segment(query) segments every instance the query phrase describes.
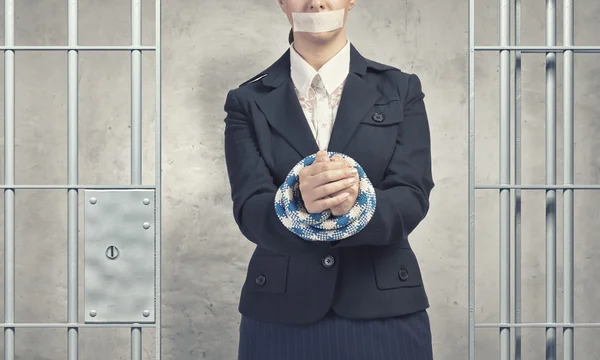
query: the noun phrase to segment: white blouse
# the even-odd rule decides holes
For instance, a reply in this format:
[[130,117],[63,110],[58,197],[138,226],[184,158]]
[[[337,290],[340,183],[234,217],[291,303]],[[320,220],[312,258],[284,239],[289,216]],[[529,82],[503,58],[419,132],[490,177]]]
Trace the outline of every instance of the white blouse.
[[350,45],[348,41],[344,48],[317,71],[302,58],[295,50],[292,43],[290,50],[291,77],[294,84],[296,94],[308,123],[320,149],[326,150],[328,146],[335,119],[339,106],[346,78],[349,72],[350,54]]

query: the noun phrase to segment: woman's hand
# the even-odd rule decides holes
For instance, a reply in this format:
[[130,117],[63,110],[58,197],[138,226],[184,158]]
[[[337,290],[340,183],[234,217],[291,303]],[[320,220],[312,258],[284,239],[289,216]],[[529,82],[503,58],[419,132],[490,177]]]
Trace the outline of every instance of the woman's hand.
[[[358,195],[359,191],[359,177],[357,173],[355,176],[355,182],[347,188],[337,193],[330,195],[333,197],[338,196],[340,193],[345,192],[349,193],[349,195],[344,202],[338,205],[331,208],[332,215],[339,216],[347,213],[354,205]],[[338,153],[331,158],[331,162],[340,162],[344,164],[348,167],[352,169],[352,167],[348,164],[345,161]]]
[[[319,151],[313,164],[302,169],[299,174],[300,191],[305,207],[309,213],[319,213],[328,209],[337,209],[336,212],[342,211],[347,205],[345,205],[341,208],[337,208],[340,204],[344,204],[352,194],[352,189],[355,185],[358,178],[357,171],[349,166],[345,161],[331,161],[325,151]],[[356,195],[347,210],[348,211],[356,199]]]

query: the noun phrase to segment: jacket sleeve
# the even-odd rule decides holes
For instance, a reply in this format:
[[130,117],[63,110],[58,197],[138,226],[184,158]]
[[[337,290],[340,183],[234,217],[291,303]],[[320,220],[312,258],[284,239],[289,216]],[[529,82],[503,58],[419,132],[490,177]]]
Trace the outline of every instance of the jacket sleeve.
[[379,186],[375,188],[376,198],[376,210],[370,222],[358,233],[348,238],[332,243],[332,247],[343,247],[365,245],[382,246],[400,242],[408,236],[426,216],[429,208],[429,195],[434,186],[432,177],[431,164],[430,133],[422,89],[420,80],[417,75],[412,74],[408,76],[406,96],[404,100],[404,119],[400,123],[395,149],[383,180]]
[[312,244],[307,242],[288,230],[277,217],[274,206],[275,195],[278,189],[260,153],[252,121],[239,100],[235,89],[228,92],[224,108],[226,113],[224,137],[225,159],[231,190],[233,205],[233,216],[242,234],[249,240],[259,246],[275,252],[291,252],[305,249]]

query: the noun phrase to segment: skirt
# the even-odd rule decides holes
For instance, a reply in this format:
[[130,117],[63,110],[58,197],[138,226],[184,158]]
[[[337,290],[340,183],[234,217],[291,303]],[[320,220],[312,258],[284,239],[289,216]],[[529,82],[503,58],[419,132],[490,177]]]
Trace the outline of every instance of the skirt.
[[240,326],[240,338],[238,352],[238,360],[432,360],[433,356],[430,324],[427,310],[396,317],[372,320],[356,320],[343,318],[331,311],[318,322],[305,325],[292,325],[261,322],[242,315]]

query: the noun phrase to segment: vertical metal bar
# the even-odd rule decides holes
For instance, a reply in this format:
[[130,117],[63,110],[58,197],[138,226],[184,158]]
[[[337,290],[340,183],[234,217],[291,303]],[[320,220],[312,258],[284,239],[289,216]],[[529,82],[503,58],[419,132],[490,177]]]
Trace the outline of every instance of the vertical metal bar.
[[[132,185],[142,185],[142,129],[141,114],[142,110],[141,101],[142,83],[141,50],[132,50],[131,53],[131,181]],[[141,0],[132,0],[131,5],[131,19],[132,23],[131,34],[131,38],[132,46],[141,46]]]
[[[131,53],[131,185],[142,185],[142,120],[141,116],[142,108],[141,103],[142,81],[141,51],[134,49]],[[131,40],[132,46],[137,46],[141,45],[141,0],[131,0]],[[132,327],[131,332],[131,360],[142,360],[142,331],[141,327]]]
[[[67,194],[68,200],[68,230],[67,239],[68,243],[67,256],[68,297],[67,301],[68,311],[68,323],[78,323],[78,189],[69,189]],[[69,50],[68,55],[68,147],[67,151],[68,163],[68,185],[78,185],[78,50]],[[78,46],[78,0],[68,0],[68,46]],[[78,327],[68,328],[68,360],[78,360]]]
[[[499,231],[500,249],[500,297],[499,301],[500,307],[500,323],[510,323],[510,208],[511,202],[509,189],[504,189],[499,191],[499,217],[500,227]],[[499,146],[500,160],[499,170],[500,184],[510,184],[510,55],[510,51],[504,49],[500,54],[500,110],[500,142]],[[510,0],[500,0],[500,46],[510,46]],[[500,328],[500,360],[510,360],[510,342],[511,328]]]
[[[546,190],[546,322],[556,322],[556,190]],[[546,184],[556,185],[556,53],[546,53]],[[556,46],[556,0],[546,0],[546,46]],[[552,360],[556,359],[556,327],[546,327],[546,360]]]
[[162,19],[161,14],[161,0],[155,0],[155,44],[156,48],[155,57],[155,95],[156,99],[155,110],[155,153],[156,157],[155,164],[155,184],[156,188],[155,199],[155,268],[155,317],[156,321],[155,336],[155,354],[156,360],[161,360],[161,222],[162,164],[162,140],[161,136],[162,120],[162,70],[161,44],[162,30],[161,23]]
[[[564,184],[574,184],[574,52],[568,49],[564,54],[564,162]],[[574,253],[573,249],[574,243],[574,196],[573,189],[564,190],[564,223],[563,227],[564,237],[564,322],[569,323],[574,322]],[[563,23],[564,46],[574,46],[574,17],[573,0],[564,0]],[[564,353],[563,360],[574,360],[574,329],[566,326],[563,330],[564,342],[563,347]]]
[[475,188],[475,87],[475,80],[474,76],[475,68],[475,5],[475,0],[469,0],[468,11],[468,34],[469,42],[468,67],[469,75],[468,92],[469,96],[468,101],[468,129],[469,133],[468,144],[468,214],[469,218],[468,235],[468,306],[469,310],[468,319],[468,337],[469,341],[468,360],[475,360]]
[[142,346],[141,327],[132,327],[131,330],[131,359],[140,360],[142,359]]
[[[515,256],[514,273],[515,283],[514,287],[515,295],[515,306],[514,313],[515,323],[521,323],[521,189],[516,189],[515,194],[515,208],[514,245]],[[515,123],[515,184],[521,185],[521,74],[522,54],[520,50],[515,53],[515,81],[514,85],[515,91],[514,99],[515,103],[514,119]],[[515,45],[519,47],[521,39],[521,0],[515,0]],[[515,346],[515,360],[521,360],[521,327],[514,328]]]
[[[15,185],[15,54],[13,50],[5,50],[4,55],[5,59],[4,80],[4,154],[4,185]],[[15,189],[5,189],[4,194],[4,322],[9,323],[15,323],[15,264],[14,260],[15,250]],[[5,1],[5,46],[14,46],[15,14],[14,1]],[[15,360],[15,328],[6,327],[4,331],[4,360]]]

